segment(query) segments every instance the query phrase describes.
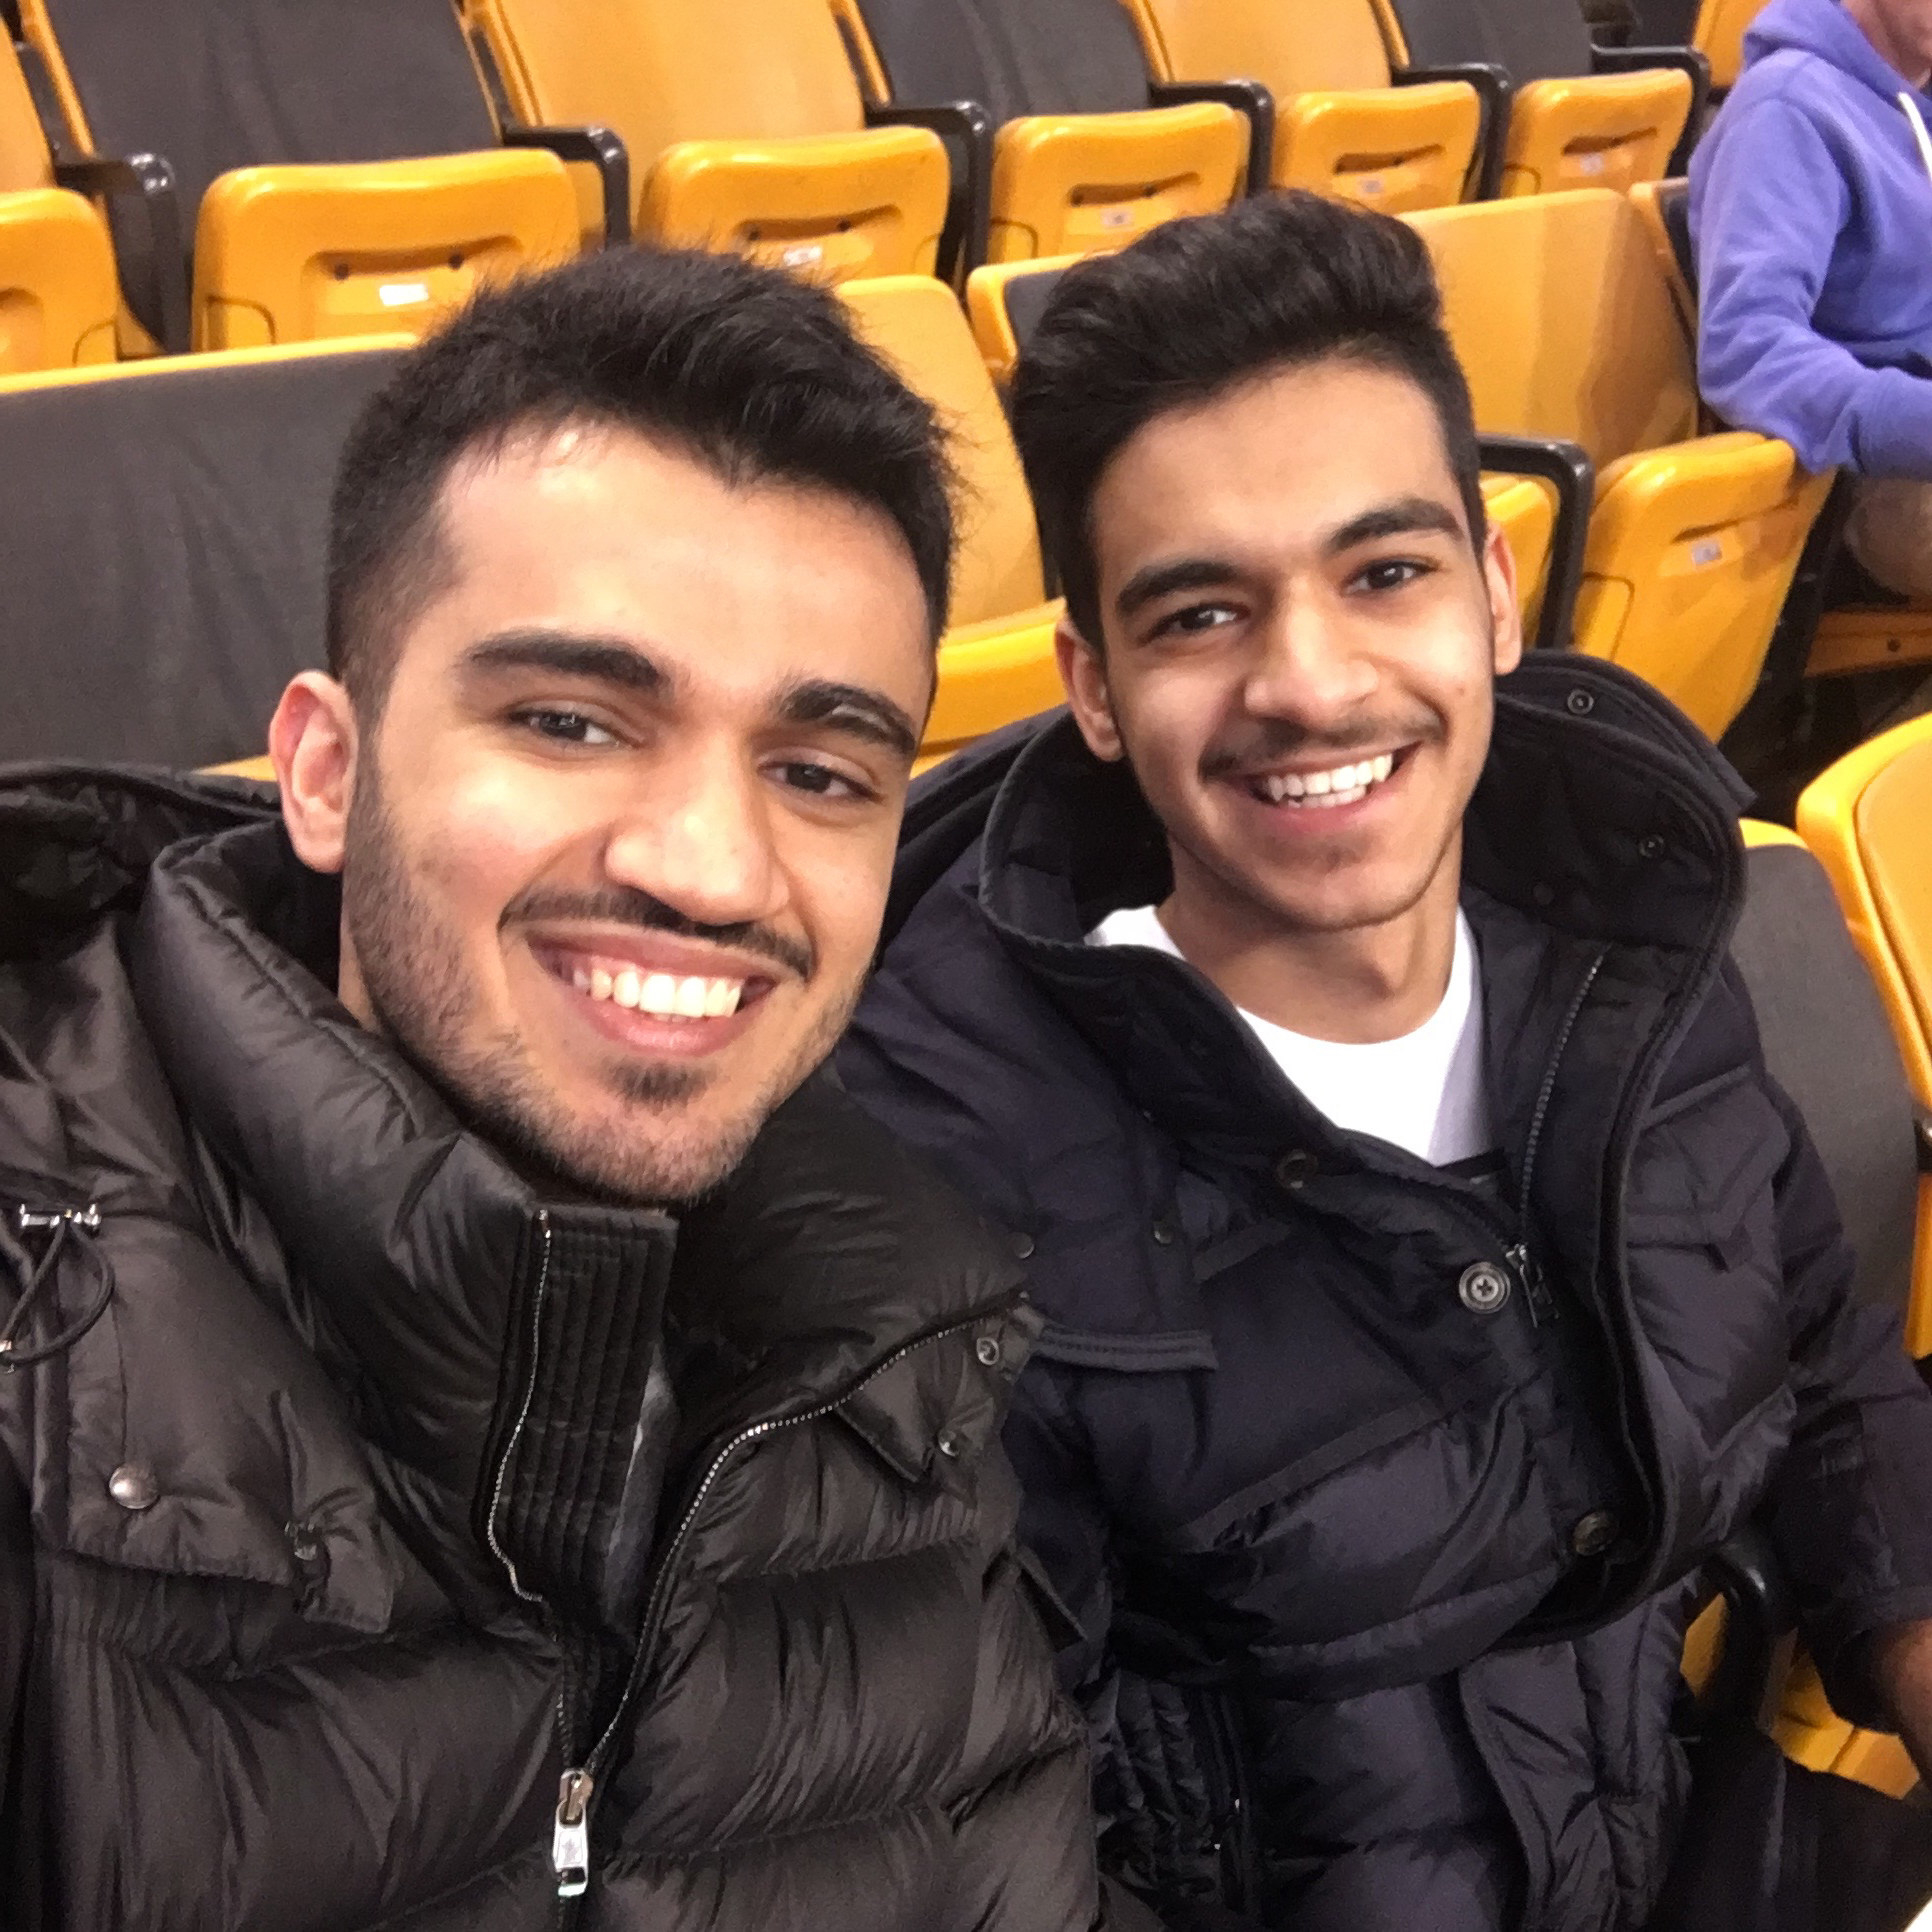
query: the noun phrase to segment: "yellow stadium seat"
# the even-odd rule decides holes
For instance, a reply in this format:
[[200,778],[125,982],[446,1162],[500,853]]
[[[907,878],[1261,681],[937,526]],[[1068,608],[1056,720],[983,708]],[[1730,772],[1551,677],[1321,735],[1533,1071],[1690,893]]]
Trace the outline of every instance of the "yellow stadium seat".
[[[515,112],[536,122],[590,118],[616,127],[633,157],[636,228],[668,243],[726,249],[828,280],[938,271],[952,180],[944,143],[932,125],[882,125],[869,112],[827,0],[734,0],[727,15],[687,0],[473,0],[473,10]],[[968,123],[934,116],[937,125],[969,133]]]
[[1833,764],[1800,794],[1796,814],[1798,831],[1826,869],[1854,942],[1879,988],[1919,1114],[1921,1180],[1919,1232],[1907,1334],[1907,1347],[1916,1358],[1932,1355],[1932,717],[1920,717],[1869,740]]
[[1392,213],[1456,203],[1469,188],[1492,193],[1499,151],[1488,137],[1501,132],[1507,109],[1507,87],[1499,70],[1485,66],[1398,70],[1391,61],[1381,11],[1369,0],[1130,0],[1156,73],[1176,80],[1248,75],[1268,87],[1276,104],[1272,185],[1307,187],[1353,199]]
[[1713,88],[1723,92],[1736,84],[1742,63],[1742,42],[1745,33],[1767,0],[1701,0],[1692,43],[1709,60]]
[[[1913,1094],[1884,1001],[1861,957],[1830,874],[1798,833],[1777,825],[1746,819],[1747,892],[1731,950],[1752,995],[1768,1068],[1805,1117],[1831,1180],[1856,1257],[1854,1292],[1860,1300],[1899,1309],[1923,1352],[1927,1298],[1922,1294],[1932,1202],[1915,1148]],[[1798,1650],[1764,1719],[1789,1757],[1811,1768],[1850,1777],[1899,1797],[1917,1781],[1916,1769],[1896,1737],[1856,1729],[1832,1710],[1814,1665]],[[1916,845],[1932,844],[1932,818]],[[1845,818],[1828,804],[1822,816]],[[1932,803],[1932,778],[1921,802]]]
[[1164,83],[1153,77],[1131,20],[1117,0],[830,0],[872,101],[970,100],[987,109],[993,131],[985,255],[996,262],[1119,249],[1160,221],[1225,207],[1256,176],[1265,183],[1272,140],[1272,103],[1256,83]]
[[1829,489],[1829,479],[1805,476],[1787,445],[1751,434],[1700,435],[1693,346],[1644,222],[1626,196],[1590,189],[1415,214],[1442,281],[1448,326],[1470,378],[1479,426],[1487,433],[1568,439],[1586,451],[1599,470],[1574,632],[1576,647],[1620,662],[1656,684],[1714,738],[1728,726],[1753,691],[1806,537]]
[[840,290],[860,330],[938,410],[949,431],[958,475],[960,528],[949,629],[940,647],[938,693],[922,750],[930,760],[1002,725],[1058,704],[1064,699],[1053,651],[1053,634],[1064,606],[1047,598],[1034,513],[1019,459],[996,391],[957,301],[941,283],[917,276],[848,283]]
[[1708,90],[1708,67],[1702,56],[1685,47],[1602,48],[1594,46],[1580,10],[1546,0],[1392,0],[1387,31],[1397,60],[1447,61],[1476,59],[1498,63],[1513,83],[1500,192],[1522,194],[1588,186],[1622,189],[1663,176],[1699,116]]
[[[144,302],[127,283],[135,313],[122,321],[123,349],[248,347],[360,334],[423,333],[482,280],[565,258],[579,249],[578,206],[565,161],[595,160],[605,178],[622,180],[622,150],[603,129],[499,128],[460,24],[447,0],[393,0],[304,10],[269,0],[132,0],[82,6],[75,0],[21,0],[23,39],[73,142],[110,154],[165,155],[194,224],[193,250],[149,236],[145,271],[162,289]],[[187,284],[176,323],[165,292],[178,279]],[[628,233],[627,199],[614,212]]]
[[111,243],[101,216],[82,195],[61,183],[12,44],[0,38],[0,374],[79,365],[113,359],[119,293]]

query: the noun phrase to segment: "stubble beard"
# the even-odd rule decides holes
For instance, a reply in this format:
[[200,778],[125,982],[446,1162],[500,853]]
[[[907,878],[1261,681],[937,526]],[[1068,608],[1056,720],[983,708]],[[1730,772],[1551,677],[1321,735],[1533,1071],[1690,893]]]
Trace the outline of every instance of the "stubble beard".
[[524,1172],[624,1205],[691,1202],[716,1188],[742,1161],[770,1115],[828,1057],[857,1005],[862,984],[849,988],[739,1113],[701,1125],[690,1118],[717,1077],[708,1067],[610,1061],[600,1076],[618,1117],[579,1118],[554,1094],[515,1031],[480,1032],[473,1017],[482,1009],[456,934],[417,886],[378,785],[366,771],[359,775],[349,814],[343,882],[343,923],[377,1029],[445,1099],[462,1122]]

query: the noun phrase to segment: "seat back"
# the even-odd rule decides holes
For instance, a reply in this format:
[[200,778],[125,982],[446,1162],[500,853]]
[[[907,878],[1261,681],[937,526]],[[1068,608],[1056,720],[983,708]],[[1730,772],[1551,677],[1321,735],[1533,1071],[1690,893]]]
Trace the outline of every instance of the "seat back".
[[231,169],[263,164],[389,160],[492,148],[500,139],[484,88],[451,0],[71,0],[21,0],[23,28],[46,61],[75,138],[106,154],[159,153],[171,162],[187,225],[210,182]]
[[1501,65],[1517,86],[1541,79],[1588,75],[1593,67],[1589,33],[1579,8],[1567,0],[1395,0],[1396,12],[1411,60],[1422,67],[1477,61]]
[[1932,717],[1919,717],[1865,742],[1820,775],[1799,798],[1798,829],[1828,869],[1855,940],[1878,981],[1920,1105],[1932,1106],[1932,865],[1927,865],[1928,827],[1932,827]]
[[1469,377],[1478,425],[1491,433],[1562,437],[1580,444],[1600,468],[1625,455],[1693,436],[1698,426],[1693,349],[1644,226],[1624,196],[1598,188],[1419,212],[1408,217],[1427,242],[1441,282],[1448,328]]
[[988,109],[996,126],[1028,115],[1136,111],[1148,107],[1148,65],[1132,18],[1120,0],[859,0],[859,12],[895,100],[916,103],[970,98]]
[[53,186],[51,158],[38,115],[11,39],[0,33],[0,194]]
[[1371,0],[1179,0],[1132,0],[1146,38],[1159,49],[1161,70],[1170,78],[1207,80],[1234,77],[1259,80],[1281,101],[1304,92],[1388,87],[1391,79],[1390,56]]
[[0,545],[8,588],[8,703],[0,707],[0,759],[65,757],[194,767],[259,752],[270,713],[288,676],[324,658],[326,510],[339,450],[355,414],[399,358],[392,342],[170,360],[0,381]]
[[1705,54],[1710,64],[1713,89],[1723,91],[1736,84],[1742,65],[1742,40],[1757,14],[1762,11],[1767,0],[1702,0],[1693,34],[1693,44]]
[[1779,826],[1747,825],[1747,895],[1731,951],[1753,998],[1769,1071],[1800,1109],[1830,1177],[1842,1219],[1858,1259],[1856,1290],[1861,1300],[1905,1311],[1911,1293],[1919,1191],[1910,1087],[1879,993],[1854,944],[1823,866],[1798,837]]
[[501,23],[491,42],[521,73],[513,90],[530,116],[554,123],[601,123],[615,127],[631,154],[633,186],[640,188],[657,158],[670,146],[693,140],[768,140],[800,135],[858,132],[865,124],[858,82],[826,0],[734,0],[725,14],[687,0],[475,0],[478,14]]
[[935,404],[951,435],[953,458],[959,474],[958,509],[960,527],[949,625],[956,629],[1037,608],[1045,595],[1036,523],[1020,460],[995,389],[956,299],[943,285],[923,277],[889,277],[845,284],[839,290],[866,340],[888,357],[911,386]]

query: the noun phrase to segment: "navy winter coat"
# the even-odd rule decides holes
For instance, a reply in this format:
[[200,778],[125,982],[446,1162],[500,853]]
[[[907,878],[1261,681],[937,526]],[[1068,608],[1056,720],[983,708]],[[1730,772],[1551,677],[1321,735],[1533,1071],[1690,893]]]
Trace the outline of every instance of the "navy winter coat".
[[1166,844],[1126,772],[1092,760],[1065,719],[1025,730],[940,773],[915,804],[888,950],[840,1064],[849,1087],[1009,1230],[1048,1321],[1006,1437],[1029,1493],[1024,1524],[1079,1629],[1064,1659],[1101,1732],[1108,1860],[1170,1899],[1215,1898],[1293,1932],[1611,1932],[1649,1917],[1678,1834],[1690,1778],[1672,1718],[1693,1571],[1747,1517],[1767,1519],[1837,1708],[1880,1721],[1857,1640],[1879,1625],[1932,1613],[1932,1400],[1902,1352],[1896,1320],[1850,1298],[1851,1260],[1818,1158],[1763,1064],[1750,1005],[1726,951],[1743,884],[1733,780],[1678,714],[1608,665],[1567,657],[1532,661],[1499,688],[1494,746],[1466,823],[1464,901],[1481,954],[1491,1094],[1508,1180],[1490,1191],[1325,1121],[1291,1087],[1223,997],[1177,959],[1081,943],[1106,912],[1166,895]]

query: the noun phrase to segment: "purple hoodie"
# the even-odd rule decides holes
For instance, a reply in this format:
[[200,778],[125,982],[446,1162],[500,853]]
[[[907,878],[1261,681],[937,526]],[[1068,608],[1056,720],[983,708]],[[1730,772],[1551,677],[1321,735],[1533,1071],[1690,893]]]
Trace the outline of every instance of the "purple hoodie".
[[[1932,480],[1932,169],[1899,96],[1912,92],[1835,0],[1771,0],[1745,37],[1745,70],[1691,163],[1690,218],[1700,283],[1699,380],[1704,397],[1727,422],[1786,439],[1812,472],[1834,467]],[[1922,115],[1932,123],[1932,98],[1911,93]]]

